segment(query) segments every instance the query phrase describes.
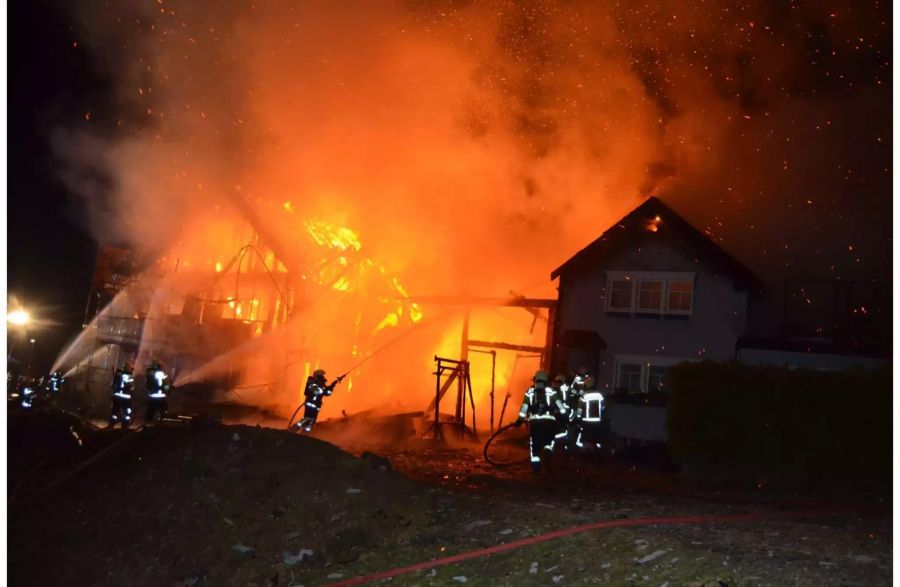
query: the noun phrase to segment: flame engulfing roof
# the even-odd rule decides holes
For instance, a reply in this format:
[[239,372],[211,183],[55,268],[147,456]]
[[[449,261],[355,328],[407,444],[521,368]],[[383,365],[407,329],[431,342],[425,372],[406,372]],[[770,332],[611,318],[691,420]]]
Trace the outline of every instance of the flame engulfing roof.
[[595,264],[612,255],[628,244],[647,238],[667,238],[678,237],[697,250],[697,254],[702,261],[720,272],[731,275],[739,286],[753,292],[760,292],[764,286],[762,280],[743,264],[732,256],[711,239],[694,227],[656,197],[650,197],[646,201],[610,227],[597,239],[581,250],[551,273],[551,280],[556,279],[565,274],[584,269],[589,264]]

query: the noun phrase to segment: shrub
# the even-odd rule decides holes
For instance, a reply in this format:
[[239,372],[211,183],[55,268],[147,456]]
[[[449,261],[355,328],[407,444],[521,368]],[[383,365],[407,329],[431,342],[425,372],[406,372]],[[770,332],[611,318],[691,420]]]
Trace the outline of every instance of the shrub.
[[874,371],[855,370],[827,372],[728,363],[699,362],[678,364],[669,371],[667,379],[671,395],[668,407],[667,424],[670,451],[675,459],[683,464],[737,467],[764,475],[801,474],[811,477],[880,478],[890,474],[892,442],[892,391],[890,367]]

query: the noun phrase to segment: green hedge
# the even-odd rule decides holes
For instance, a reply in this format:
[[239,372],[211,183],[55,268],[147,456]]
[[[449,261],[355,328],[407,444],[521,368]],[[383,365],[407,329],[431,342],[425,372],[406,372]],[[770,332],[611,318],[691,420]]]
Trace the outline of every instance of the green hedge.
[[745,365],[737,363],[696,362],[677,365],[668,372],[667,381],[671,394],[667,418],[670,452],[682,464],[743,469],[764,475],[802,475],[818,478],[883,478],[891,474],[892,432],[892,387],[890,367],[871,372],[859,370],[828,372]]

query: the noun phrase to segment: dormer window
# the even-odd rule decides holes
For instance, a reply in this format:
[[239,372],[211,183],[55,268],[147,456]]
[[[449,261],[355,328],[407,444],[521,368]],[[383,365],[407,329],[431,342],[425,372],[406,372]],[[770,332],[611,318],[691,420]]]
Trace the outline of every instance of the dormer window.
[[616,271],[607,271],[607,292],[605,308],[607,312],[657,316],[676,315],[692,315],[695,274],[686,272]]

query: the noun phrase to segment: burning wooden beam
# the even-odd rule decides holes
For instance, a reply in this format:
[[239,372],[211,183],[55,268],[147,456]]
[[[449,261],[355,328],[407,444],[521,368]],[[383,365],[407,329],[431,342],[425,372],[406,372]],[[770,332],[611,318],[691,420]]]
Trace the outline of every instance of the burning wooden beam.
[[519,345],[501,342],[495,342],[481,341],[469,339],[467,342],[470,347],[488,348],[502,350],[507,350],[533,353],[542,355],[547,352],[547,348],[538,346]]
[[557,304],[557,299],[514,297],[478,297],[456,296],[412,296],[403,299],[411,302],[421,304],[433,304],[437,305],[483,307],[487,306],[535,308],[555,308]]

